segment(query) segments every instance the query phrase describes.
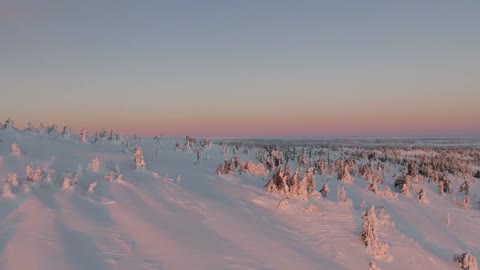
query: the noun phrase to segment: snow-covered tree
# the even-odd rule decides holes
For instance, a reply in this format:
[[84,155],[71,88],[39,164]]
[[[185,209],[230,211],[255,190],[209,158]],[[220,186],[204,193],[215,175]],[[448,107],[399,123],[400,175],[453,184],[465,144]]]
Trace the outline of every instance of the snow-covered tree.
[[135,150],[134,158],[135,164],[136,169],[145,169],[146,164],[145,163],[143,152],[142,148],[141,147],[137,147]]
[[63,173],[62,176],[64,180],[63,183],[63,188],[68,188],[72,187],[77,184],[78,178],[78,174],[73,174],[67,171],[68,172]]
[[32,180],[33,182],[40,181],[43,179],[43,172],[38,165],[37,167],[36,165],[36,169],[34,170]]
[[379,192],[378,188],[375,181],[372,181],[367,187],[367,189],[375,194],[378,194]]
[[83,129],[80,131],[81,141],[83,143],[88,143],[88,133],[87,129],[83,128],[85,129]]
[[34,124],[30,122],[29,123],[28,121],[27,126],[25,130],[31,132],[35,132],[36,130],[36,128]]
[[471,206],[471,200],[469,195],[465,195],[461,203],[460,202],[460,207],[464,209],[470,208]]
[[348,199],[346,195],[346,191],[345,191],[344,187],[338,187],[337,193],[338,201],[340,204],[345,205],[350,205],[351,201],[351,200]]
[[424,189],[420,189],[418,193],[417,192],[419,201],[426,204],[430,202],[429,201],[427,197],[426,193]]
[[248,160],[246,162],[242,163],[241,169],[243,172],[247,172],[253,175],[257,175],[266,176],[267,174],[267,173],[263,165],[263,164],[260,163],[256,165],[252,161]]
[[471,252],[467,252],[460,255],[455,255],[453,259],[457,264],[459,266],[463,269],[466,270],[478,270],[477,260],[469,253]]
[[53,135],[58,134],[58,126],[56,124],[52,124],[52,125],[46,127],[46,134]]
[[231,160],[224,160],[224,163],[219,165],[217,168],[217,174],[220,175],[225,175],[233,173],[235,169],[234,166],[234,162]]
[[3,183],[2,192],[2,197],[8,199],[12,199],[16,197],[12,192],[11,189],[11,184],[7,181]]
[[330,192],[330,190],[328,184],[329,183],[325,183],[320,190],[320,192],[323,197],[327,197],[329,192]]
[[307,170],[300,181],[298,183],[298,189],[295,193],[291,193],[291,196],[298,199],[305,200],[308,198],[311,193],[315,188],[315,181],[312,168],[308,170]]
[[7,180],[5,181],[9,183],[13,186],[18,186],[19,184],[17,177],[18,176],[14,173],[9,173],[7,176]]
[[3,126],[6,129],[14,129],[14,123],[12,119],[10,118],[8,118],[5,122]]
[[34,173],[33,168],[29,165],[27,165],[25,171],[26,178],[24,179],[28,182],[32,182],[33,181]]
[[281,168],[277,169],[273,176],[267,183],[265,187],[267,191],[268,192],[278,194],[281,196],[288,197],[290,193],[289,192],[289,187],[287,183],[288,176],[286,176],[284,171],[284,167],[279,167]]
[[469,195],[470,189],[469,183],[466,179],[461,185],[459,188],[459,192],[463,192],[465,195]]
[[341,169],[340,167],[341,170],[338,175],[338,178],[342,183],[349,184],[353,183],[353,178],[350,174],[349,170],[349,166],[347,165],[343,165]]
[[395,180],[394,185],[394,186],[397,191],[398,192],[406,196],[410,196],[411,194],[411,177],[412,176],[403,174]]
[[375,208],[374,206],[371,206],[369,210],[364,213],[363,218],[362,229],[361,237],[364,243],[367,248],[367,253],[369,253],[372,257],[376,258],[380,258],[388,260],[390,256],[388,254],[388,245],[379,240],[376,231],[377,222],[378,222],[376,215]]
[[20,156],[21,155],[21,151],[18,145],[18,144],[15,143],[11,145],[11,150],[12,154],[16,156]]
[[93,193],[95,188],[97,184],[97,182],[93,182],[89,184],[88,192]]
[[69,126],[64,126],[62,133],[62,136],[65,138],[70,138],[71,134],[71,130]]
[[98,159],[98,157],[94,158],[96,159],[92,159],[89,165],[89,170],[96,173],[100,171],[100,169],[104,167],[104,163]]

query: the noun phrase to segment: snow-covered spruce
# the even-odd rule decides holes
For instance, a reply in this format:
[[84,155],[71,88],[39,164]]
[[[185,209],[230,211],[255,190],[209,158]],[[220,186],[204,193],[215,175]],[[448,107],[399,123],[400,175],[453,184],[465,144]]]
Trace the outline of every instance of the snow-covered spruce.
[[337,192],[338,202],[342,205],[347,206],[351,204],[351,200],[347,198],[346,192],[344,188],[345,187],[338,187]]
[[87,129],[83,128],[85,129],[83,129],[80,131],[81,141],[83,143],[88,143],[88,133]]
[[463,209],[466,209],[471,207],[472,205],[471,206],[471,201],[470,196],[467,195],[466,194],[461,202],[459,202],[459,207]]
[[278,208],[281,209],[287,209],[289,204],[288,201],[289,200],[283,199],[285,200],[281,200],[278,205]]
[[88,167],[89,170],[96,173],[100,171],[100,169],[104,167],[104,163],[98,159],[98,157],[94,158],[96,159],[92,159]]
[[71,136],[71,130],[69,126],[65,126],[62,131],[62,137],[65,138],[70,138]]
[[217,174],[220,175],[225,175],[230,174],[234,172],[234,165],[232,160],[224,160],[224,163],[219,165],[217,169]]
[[14,123],[12,119],[10,118],[9,118],[4,122],[3,127],[5,129],[14,129]]
[[373,258],[385,260],[390,260],[391,258],[388,251],[388,245],[379,240],[376,231],[376,226],[378,221],[376,215],[374,206],[371,206],[369,210],[364,213],[362,226],[363,228],[361,235],[362,240],[367,248],[367,253],[371,255]]
[[134,158],[135,166],[136,169],[145,169],[146,166],[144,158],[143,151],[141,147],[137,147],[135,150]]
[[375,181],[372,180],[372,181],[367,187],[368,190],[375,194],[379,194],[379,190],[377,186]]
[[478,270],[477,260],[469,253],[471,252],[467,252],[460,255],[455,255],[453,259],[457,264],[457,265],[461,267],[461,269],[468,270]]
[[346,164],[345,164],[340,168],[341,170],[338,175],[338,178],[342,183],[347,184],[352,184],[353,182],[353,178],[350,173],[349,170],[349,166]]
[[325,183],[320,190],[321,195],[326,198],[328,195],[328,194],[330,191],[328,184],[329,183]]
[[11,188],[11,184],[7,181],[3,183],[2,192],[2,197],[8,199],[14,199],[16,196],[12,193]]
[[18,144],[14,143],[16,144],[12,144],[11,147],[11,151],[12,155],[19,156],[21,156],[21,150]]
[[19,184],[17,177],[18,176],[14,173],[9,173],[7,176],[7,180],[5,181],[9,183],[13,186],[18,186]]
[[68,172],[65,172],[62,176],[64,180],[62,185],[64,189],[65,188],[70,188],[77,184],[78,179],[78,175],[76,174],[72,174]]
[[89,184],[88,192],[89,192],[93,193],[96,186],[97,186],[97,182],[93,182]]
[[267,192],[277,194],[283,197],[288,197],[289,195],[289,187],[287,183],[288,179],[288,175],[285,175],[284,168],[285,167],[280,167],[280,168],[276,170],[272,177],[267,183],[265,187]]
[[461,192],[465,194],[466,195],[470,195],[470,188],[469,183],[466,179],[460,186],[459,188],[459,192]]
[[394,185],[395,188],[397,192],[398,192],[405,196],[411,196],[411,177],[412,176],[403,174],[395,180]]
[[429,202],[429,201],[426,194],[425,190],[423,188],[421,189],[420,189],[418,193],[417,193],[419,201],[422,203],[428,204]]

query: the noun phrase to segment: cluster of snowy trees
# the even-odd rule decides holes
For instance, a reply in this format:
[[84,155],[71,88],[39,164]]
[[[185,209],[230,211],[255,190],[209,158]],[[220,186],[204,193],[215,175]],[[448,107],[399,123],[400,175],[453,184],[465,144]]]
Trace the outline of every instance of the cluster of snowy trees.
[[240,159],[238,156],[234,156],[231,160],[224,160],[224,163],[219,165],[217,168],[217,175],[224,175],[231,174],[235,172],[242,173],[249,173],[253,175],[265,176],[269,173],[265,168],[262,163],[256,164],[249,160],[245,161]]
[[271,179],[267,183],[265,187],[267,192],[274,193],[286,198],[290,198],[304,200],[311,196],[314,191],[316,191],[316,185],[315,176],[313,172],[314,168],[312,167],[308,168],[301,176],[301,169],[298,167],[292,175],[289,167],[281,167],[276,170]]
[[[337,179],[342,184],[351,184],[357,177],[367,181],[367,189],[376,195],[389,198],[395,198],[398,194],[417,199],[422,203],[429,203],[427,191],[436,190],[438,194],[443,195],[448,194],[455,197],[454,187],[462,183],[459,192],[463,194],[458,207],[467,208],[471,206],[471,195],[469,191],[469,183],[475,182],[475,176],[480,176],[480,172],[474,171],[475,166],[480,166],[480,150],[475,148],[453,147],[448,148],[436,147],[392,147],[388,146],[370,147],[344,147],[321,145],[302,147],[283,145],[259,145],[244,143],[225,143],[224,148],[224,154],[231,150],[235,153],[247,153],[256,147],[257,151],[256,158],[268,171],[273,173],[272,178],[280,179],[279,174],[288,175],[287,167],[296,168],[313,168],[313,174],[320,175],[325,180]],[[236,160],[227,160],[216,170],[220,174],[227,174],[237,170]],[[276,185],[270,185],[269,190],[279,193],[285,193],[283,184],[279,181],[274,181]],[[319,191],[325,197],[328,192],[328,186],[324,183]],[[394,189],[397,193],[393,193],[391,189]],[[430,183],[435,184],[435,189]]]

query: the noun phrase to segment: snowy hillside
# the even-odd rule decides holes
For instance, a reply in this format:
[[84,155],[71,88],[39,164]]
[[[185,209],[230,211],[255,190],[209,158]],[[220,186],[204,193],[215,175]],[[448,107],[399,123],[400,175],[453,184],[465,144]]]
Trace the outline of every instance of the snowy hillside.
[[[116,138],[93,143],[93,137],[82,142],[80,137],[58,134],[48,135],[8,128],[0,130],[0,179],[4,180],[0,202],[0,269],[73,269],[209,269],[390,269],[462,269],[452,258],[468,251],[475,258],[480,259],[480,212],[478,208],[479,180],[468,176],[452,180],[450,193],[437,194],[437,182],[414,178],[408,186],[409,194],[403,195],[395,189],[394,182],[404,169],[386,161],[381,173],[375,170],[370,178],[382,177],[381,181],[361,179],[359,166],[369,159],[361,157],[353,166],[339,165],[344,171],[337,172],[333,160],[348,159],[343,148],[337,147],[328,152],[329,164],[325,164],[324,172],[312,171],[316,187],[301,196],[293,196],[293,187],[288,194],[270,193],[265,187],[282,165],[275,169],[258,165],[263,148],[224,145],[187,141],[183,138]],[[374,205],[377,219],[373,227],[376,239],[384,245],[386,252],[377,256],[369,250],[361,236],[364,229],[362,216]],[[468,180],[470,205],[464,203],[465,194],[458,191],[464,180]],[[246,169],[245,161],[250,160],[250,168],[243,171],[229,163],[235,155]],[[307,167],[301,166],[290,161],[292,176],[296,167],[301,167],[297,177],[306,176]],[[424,150],[399,150],[403,158]],[[320,191],[326,182],[328,187],[325,198]],[[306,164],[312,164],[317,161],[307,157]],[[422,200],[418,198],[420,189],[424,192]],[[346,197],[339,198],[343,189]],[[298,181],[300,191],[304,182]],[[273,192],[278,187],[272,182]],[[312,186],[305,184],[305,191]]]

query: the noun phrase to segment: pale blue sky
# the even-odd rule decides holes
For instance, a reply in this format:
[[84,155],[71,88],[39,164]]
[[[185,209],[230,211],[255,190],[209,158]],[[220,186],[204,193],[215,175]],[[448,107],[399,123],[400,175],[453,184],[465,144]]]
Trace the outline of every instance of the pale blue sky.
[[[77,129],[84,126],[93,128],[110,127],[127,132],[148,133],[164,132],[173,134],[188,132],[201,135],[251,135],[414,134],[479,134],[480,66],[480,1],[187,1],[28,1],[0,0],[0,87],[3,98],[0,115],[12,117],[22,124],[28,121],[67,124]],[[365,121],[364,125],[358,125],[359,118]],[[303,127],[297,120],[305,119]]]

